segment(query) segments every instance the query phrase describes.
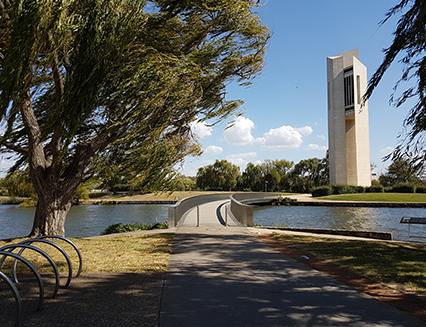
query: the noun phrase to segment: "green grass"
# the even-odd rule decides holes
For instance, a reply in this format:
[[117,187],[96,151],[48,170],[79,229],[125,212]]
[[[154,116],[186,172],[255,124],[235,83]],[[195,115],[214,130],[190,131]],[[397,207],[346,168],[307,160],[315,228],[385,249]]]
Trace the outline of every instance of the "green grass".
[[349,194],[333,195],[321,197],[317,197],[316,199],[327,200],[352,201],[367,201],[386,202],[426,202],[426,194],[421,193],[415,194],[417,193],[355,193],[353,194]]
[[[171,250],[171,245],[175,235],[171,233],[165,233],[163,234],[133,235],[102,237],[81,239],[70,239],[79,249],[82,255],[83,261],[83,272],[128,272],[151,271],[166,271]],[[51,272],[52,270],[46,259],[35,252],[30,250],[27,250],[22,254],[35,265],[40,272]],[[36,246],[49,254],[58,266],[58,269],[62,272],[67,272],[67,266],[63,256],[51,246],[37,242]],[[74,250],[66,243],[60,240],[52,240],[65,250],[70,257],[74,272],[78,267],[78,257]],[[18,243],[24,239],[16,239],[8,241],[0,241],[0,247],[5,245]],[[13,264],[13,259],[7,259],[2,269],[6,272]]]
[[299,236],[275,233],[274,236],[284,243],[291,244],[308,252],[322,259],[330,260],[341,265],[352,269],[360,274],[390,285],[396,285],[407,291],[412,291],[426,296],[426,246],[405,243],[374,241],[359,241],[312,237]]

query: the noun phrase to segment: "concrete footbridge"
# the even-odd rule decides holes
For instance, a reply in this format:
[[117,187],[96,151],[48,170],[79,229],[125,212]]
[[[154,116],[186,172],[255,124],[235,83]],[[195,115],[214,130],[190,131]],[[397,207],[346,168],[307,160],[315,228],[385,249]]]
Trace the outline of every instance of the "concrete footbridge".
[[320,327],[341,326],[364,327],[376,326],[387,327],[425,327],[426,323],[374,298],[347,286],[293,259],[273,250],[253,234],[267,233],[267,231],[244,227],[253,225],[253,208],[249,205],[258,202],[266,202],[280,195],[269,193],[227,193],[187,198],[169,208],[169,226],[175,234],[170,258],[162,292],[159,327],[213,327],[222,326],[245,327],[281,326]]
[[226,227],[253,226],[253,207],[249,204],[258,203],[264,203],[279,197],[280,193],[255,193],[248,192],[244,193],[221,193],[197,196],[186,198],[180,201],[175,205],[169,208],[168,217],[169,227],[175,227],[226,226]]

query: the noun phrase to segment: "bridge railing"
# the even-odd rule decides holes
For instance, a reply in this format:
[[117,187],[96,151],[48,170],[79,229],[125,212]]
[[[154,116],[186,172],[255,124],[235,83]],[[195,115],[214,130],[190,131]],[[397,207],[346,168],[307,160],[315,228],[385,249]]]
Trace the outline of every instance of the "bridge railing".
[[253,210],[251,206],[243,203],[246,202],[251,202],[249,203],[265,201],[268,198],[275,199],[279,197],[280,193],[266,193],[246,192],[244,193],[219,193],[204,195],[190,197],[183,199],[168,209],[168,223],[170,227],[174,227],[178,225],[183,216],[191,209],[195,207],[206,203],[211,202],[229,199],[231,200],[231,212],[235,219],[236,219],[241,223],[248,226],[253,226]]
[[168,223],[171,228],[177,226],[182,217],[192,208],[206,203],[211,202],[229,199],[231,193],[216,193],[218,194],[213,194],[194,196],[183,199],[178,202],[174,205],[169,207],[168,212]]
[[246,203],[254,204],[255,203],[263,203],[270,199],[276,199],[282,194],[278,193],[262,193],[235,193],[230,196],[231,201],[230,210],[234,218],[242,224],[249,227],[253,227],[253,206]]

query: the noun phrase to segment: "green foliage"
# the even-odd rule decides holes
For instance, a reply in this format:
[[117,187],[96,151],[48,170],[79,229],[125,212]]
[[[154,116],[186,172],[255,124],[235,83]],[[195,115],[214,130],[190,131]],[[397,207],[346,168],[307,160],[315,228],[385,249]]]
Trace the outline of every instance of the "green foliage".
[[332,194],[343,194],[360,193],[364,193],[365,191],[364,187],[360,186],[347,185],[339,184],[333,184],[332,186],[331,184],[332,192],[333,190]]
[[424,170],[422,165],[415,165],[408,157],[403,159],[397,159],[392,162],[389,166],[386,173],[379,177],[380,183],[385,186],[392,186],[396,184],[403,183],[410,183],[418,185],[423,183],[422,178],[423,180],[424,174]]
[[426,193],[426,187],[424,186],[417,186],[415,192],[418,193]]
[[[426,0],[400,0],[400,2],[389,10],[381,24],[385,24],[392,16],[399,16],[397,26],[393,34],[394,38],[390,46],[384,50],[385,56],[382,63],[370,79],[365,98],[369,98],[380,82],[385,73],[395,60],[404,64],[404,68],[400,79],[396,82],[393,93],[390,98],[390,102],[399,107],[408,100],[414,101],[414,104],[404,122],[405,127],[404,131],[400,135],[401,141],[394,151],[393,158],[398,159],[404,158],[406,153],[414,153],[417,155],[413,158],[413,162],[422,165],[424,160],[425,153],[424,148],[424,133],[426,129],[425,119],[426,105],[425,97],[426,95],[426,43],[425,32]],[[408,87],[404,90],[400,91],[401,84]]]
[[6,189],[9,196],[16,197],[30,197],[35,196],[35,191],[29,176],[28,171],[15,171],[6,177],[2,182],[2,186]]
[[225,160],[217,160],[214,164],[199,168],[197,174],[196,185],[201,189],[206,190],[225,191],[229,191],[234,190],[237,184],[237,180],[239,175],[239,168],[236,166]]
[[249,190],[254,192],[263,191],[265,188],[265,179],[262,165],[256,165],[251,162],[247,164],[245,171],[242,174],[238,181],[238,188],[241,190]]
[[373,186],[366,187],[365,190],[366,193],[383,193],[384,191],[384,187],[381,185],[371,185]]
[[394,185],[391,192],[398,193],[415,193],[416,187],[414,184],[408,183],[401,183]]
[[75,195],[76,199],[81,200],[89,200],[90,198],[90,191],[88,187],[82,184],[80,184],[77,190],[76,197]]
[[333,191],[331,187],[327,186],[323,186],[323,187],[314,188],[312,191],[312,196],[315,197],[326,196],[331,195]]
[[125,224],[121,223],[109,225],[102,233],[102,235],[105,235],[117,233],[124,233],[134,231],[142,230],[163,229],[168,229],[168,225],[167,221],[162,223],[148,224]]
[[21,207],[35,207],[37,206],[38,198],[36,195],[31,196],[33,197],[27,198],[22,202],[18,205]]
[[[261,164],[256,165],[252,163],[248,163],[244,172],[240,175],[237,171],[238,167],[234,166],[234,172],[231,173],[233,165],[225,161],[218,161],[213,165],[202,167],[198,170],[196,184],[199,189],[206,190],[221,190],[226,191],[231,190],[250,191],[257,192],[266,190],[271,192],[280,191],[288,191],[300,193],[309,192],[316,187],[328,185],[329,181],[328,161],[328,157],[321,159],[315,158],[302,160],[296,165],[291,162],[284,159],[280,160],[266,160]],[[227,181],[232,181],[233,186],[227,185],[222,185]],[[235,185],[235,178],[237,182]]]
[[17,167],[28,166],[34,187],[39,197],[37,214],[44,217],[38,217],[32,234],[45,233],[50,226],[64,227],[57,224],[45,224],[59,210],[65,210],[74,199],[79,184],[88,177],[110,184],[109,188],[124,184],[132,189],[167,190],[173,187],[174,167],[187,156],[200,154],[200,146],[190,131],[190,125],[193,121],[216,123],[239,112],[242,101],[225,98],[226,87],[231,81],[243,86],[249,86],[262,70],[270,31],[252,11],[258,5],[256,0],[207,1],[163,0],[157,1],[47,0],[43,1],[2,1],[0,8],[0,117],[4,127],[0,131],[0,152],[17,156]]
[[173,190],[178,191],[190,191],[195,190],[196,186],[196,178],[192,177],[188,177],[178,174],[174,177],[173,183],[174,182],[173,186]]
[[292,170],[289,175],[289,187],[290,191],[294,192],[303,193],[310,193],[312,189],[316,187],[325,186],[329,184],[329,174],[328,155],[322,159],[314,158],[303,160],[296,164]]

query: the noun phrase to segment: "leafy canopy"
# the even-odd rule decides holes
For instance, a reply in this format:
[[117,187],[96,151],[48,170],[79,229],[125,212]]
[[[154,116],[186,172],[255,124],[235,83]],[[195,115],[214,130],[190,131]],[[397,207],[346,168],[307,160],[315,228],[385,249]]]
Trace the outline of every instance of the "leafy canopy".
[[[421,163],[426,157],[426,152],[424,148],[426,124],[426,34],[426,0],[402,0],[389,10],[381,24],[386,22],[393,16],[400,15],[397,26],[393,34],[394,38],[392,43],[388,48],[384,49],[385,56],[382,63],[371,78],[364,99],[369,98],[383,77],[385,73],[394,61],[398,59],[404,66],[404,69],[401,77],[396,83],[392,94],[389,101],[397,107],[405,103],[408,99],[414,99],[415,103],[404,121],[404,131],[398,136],[402,139],[393,154],[394,159],[400,159],[404,157],[405,153],[414,153],[419,155],[413,158],[414,162]],[[411,86],[399,93],[397,93],[401,85],[407,83]]]
[[[247,87],[263,68],[263,59],[270,34],[268,29],[252,11],[258,1],[250,0],[203,1],[175,0],[144,1],[140,0],[28,0],[13,1],[0,0],[0,114],[1,120],[0,151],[20,157],[17,166],[28,163],[35,188],[40,194],[46,190],[45,177],[51,175],[51,180],[62,181],[76,176],[80,181],[90,163],[95,166],[116,165],[125,173],[144,179],[147,183],[165,178],[165,167],[170,167],[188,154],[200,154],[200,148],[190,134],[189,123],[195,120],[220,120],[234,113],[242,101],[226,99],[226,84],[235,81]],[[92,161],[97,156],[102,159]]]

